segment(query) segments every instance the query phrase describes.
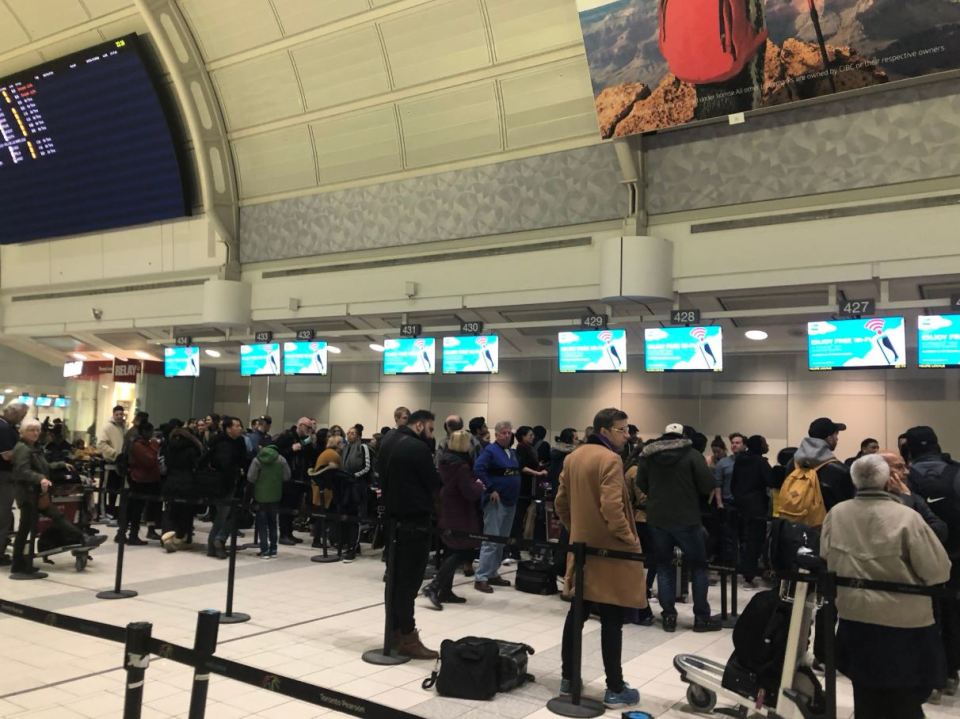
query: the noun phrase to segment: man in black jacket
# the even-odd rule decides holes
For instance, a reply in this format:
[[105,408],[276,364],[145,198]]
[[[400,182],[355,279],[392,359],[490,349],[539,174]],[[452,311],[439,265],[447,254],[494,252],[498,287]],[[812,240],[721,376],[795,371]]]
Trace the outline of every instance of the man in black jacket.
[[786,475],[790,474],[797,465],[806,468],[819,468],[817,472],[825,507],[827,511],[840,502],[853,498],[856,493],[849,470],[834,454],[839,442],[839,432],[846,430],[846,425],[824,417],[816,419],[809,425],[808,437],[804,438],[787,468]]
[[279,515],[279,544],[292,545],[302,543],[303,540],[293,534],[295,512],[299,511],[307,488],[310,482],[307,471],[313,467],[317,457],[323,448],[317,448],[314,434],[315,424],[310,417],[301,417],[298,421],[296,427],[281,434],[273,442],[279,453],[287,462],[291,470],[291,481],[284,483],[281,507],[287,510]]
[[[240,419],[233,417],[225,417],[222,421],[222,430],[214,437],[208,450],[210,465],[220,476],[222,499],[231,501],[245,477],[247,460],[246,445],[243,439],[244,428]],[[208,556],[226,559],[226,541],[230,533],[231,507],[226,504],[219,504],[214,506],[215,514],[208,540]]]
[[768,488],[772,485],[772,470],[765,456],[769,449],[766,439],[759,435],[753,435],[746,440],[746,450],[736,455],[732,473],[731,488],[737,515],[740,545],[739,552],[739,570],[743,575],[744,589],[753,589],[757,587],[756,578],[760,571],[759,562],[766,533],[769,510]]
[[414,619],[414,604],[422,583],[431,545],[431,516],[442,484],[432,458],[428,442],[433,437],[435,416],[426,409],[411,413],[408,423],[385,435],[378,456],[378,467],[387,521],[397,523],[393,589],[392,597],[386,597],[387,606],[393,609],[388,619],[395,639],[393,649],[399,654],[415,659],[437,659],[438,653],[425,647],[420,640]]

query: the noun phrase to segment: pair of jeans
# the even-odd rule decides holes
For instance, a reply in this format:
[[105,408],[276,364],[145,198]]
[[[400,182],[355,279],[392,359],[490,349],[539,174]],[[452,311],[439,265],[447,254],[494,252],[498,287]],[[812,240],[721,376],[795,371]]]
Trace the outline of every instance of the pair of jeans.
[[684,564],[691,570],[694,600],[694,616],[699,619],[708,619],[710,615],[710,607],[707,597],[709,582],[704,534],[700,524],[688,527],[670,528],[650,526],[649,529],[656,559],[658,584],[658,599],[664,616],[677,614],[675,607],[676,595],[676,571],[673,565],[673,549],[678,546],[683,553]]
[[[624,690],[624,683],[621,660],[622,652],[622,629],[624,618],[624,610],[620,607],[601,603],[583,601],[583,621],[595,610],[599,614],[601,625],[601,651],[606,677],[607,688],[618,693]],[[562,639],[562,678],[570,680],[570,665],[572,661],[572,652],[573,632],[582,631],[583,623],[578,628],[575,624],[574,607],[572,603],[565,621]]]
[[[509,537],[510,535],[517,506],[507,506],[501,501],[495,503],[490,500],[488,495],[483,508],[484,520],[484,534],[495,536]],[[491,542],[483,542],[480,552],[480,561],[475,576],[475,582],[486,582],[492,577],[498,576],[505,545]]]
[[208,550],[215,549],[215,542],[220,542],[225,543],[229,537],[231,526],[230,520],[231,512],[231,506],[228,504],[215,504],[210,508],[213,513],[213,518],[208,539]]
[[391,614],[389,618],[391,628],[403,634],[409,634],[415,630],[415,600],[419,594],[428,560],[432,537],[429,527],[422,528],[401,528],[396,530],[396,542],[393,572],[393,596],[386,596],[389,582],[385,591],[385,599]]
[[258,537],[261,554],[273,553],[277,553],[278,533],[278,515],[279,503],[260,503],[256,515],[256,529]]
[[473,549],[461,549],[457,550],[446,548],[444,551],[444,558],[431,584],[437,591],[441,597],[452,593],[452,589],[453,581],[457,568],[468,563],[472,563],[475,552]]
[[872,686],[864,686],[858,683],[853,683],[855,719],[924,719],[923,705],[931,691],[927,688],[914,688],[882,689]]

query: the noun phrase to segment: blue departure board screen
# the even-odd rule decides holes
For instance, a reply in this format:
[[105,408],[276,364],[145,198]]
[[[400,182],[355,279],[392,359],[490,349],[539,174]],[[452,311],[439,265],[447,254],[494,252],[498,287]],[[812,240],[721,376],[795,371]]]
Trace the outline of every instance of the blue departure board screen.
[[174,347],[165,347],[164,352],[164,377],[198,377],[200,361],[199,354],[199,348],[195,346],[178,346]]
[[0,81],[0,243],[11,243],[136,225],[185,216],[189,213],[181,166],[166,114],[135,34],[16,73]]

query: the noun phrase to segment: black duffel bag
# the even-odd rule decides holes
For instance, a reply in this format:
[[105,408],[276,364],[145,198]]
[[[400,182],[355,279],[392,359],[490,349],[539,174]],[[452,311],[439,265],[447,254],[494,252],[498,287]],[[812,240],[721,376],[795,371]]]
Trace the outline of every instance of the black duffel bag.
[[541,595],[552,595],[558,593],[556,567],[555,563],[545,560],[525,560],[519,562],[515,582],[515,587],[518,591]]
[[466,637],[458,640],[443,640],[440,649],[439,670],[435,670],[421,685],[425,690],[435,686],[439,695],[454,698],[478,700],[491,700],[498,691],[509,691],[529,681],[536,681],[527,671],[527,658],[535,652],[529,645],[477,637]]

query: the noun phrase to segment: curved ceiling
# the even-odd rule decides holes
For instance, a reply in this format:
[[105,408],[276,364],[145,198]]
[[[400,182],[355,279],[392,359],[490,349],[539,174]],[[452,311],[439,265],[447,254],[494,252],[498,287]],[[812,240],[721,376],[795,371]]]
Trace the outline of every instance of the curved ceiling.
[[[196,39],[221,102],[240,183],[241,202],[253,203],[595,143],[599,138],[575,0],[177,0]],[[131,0],[0,0],[0,76],[129,32],[147,32]]]

